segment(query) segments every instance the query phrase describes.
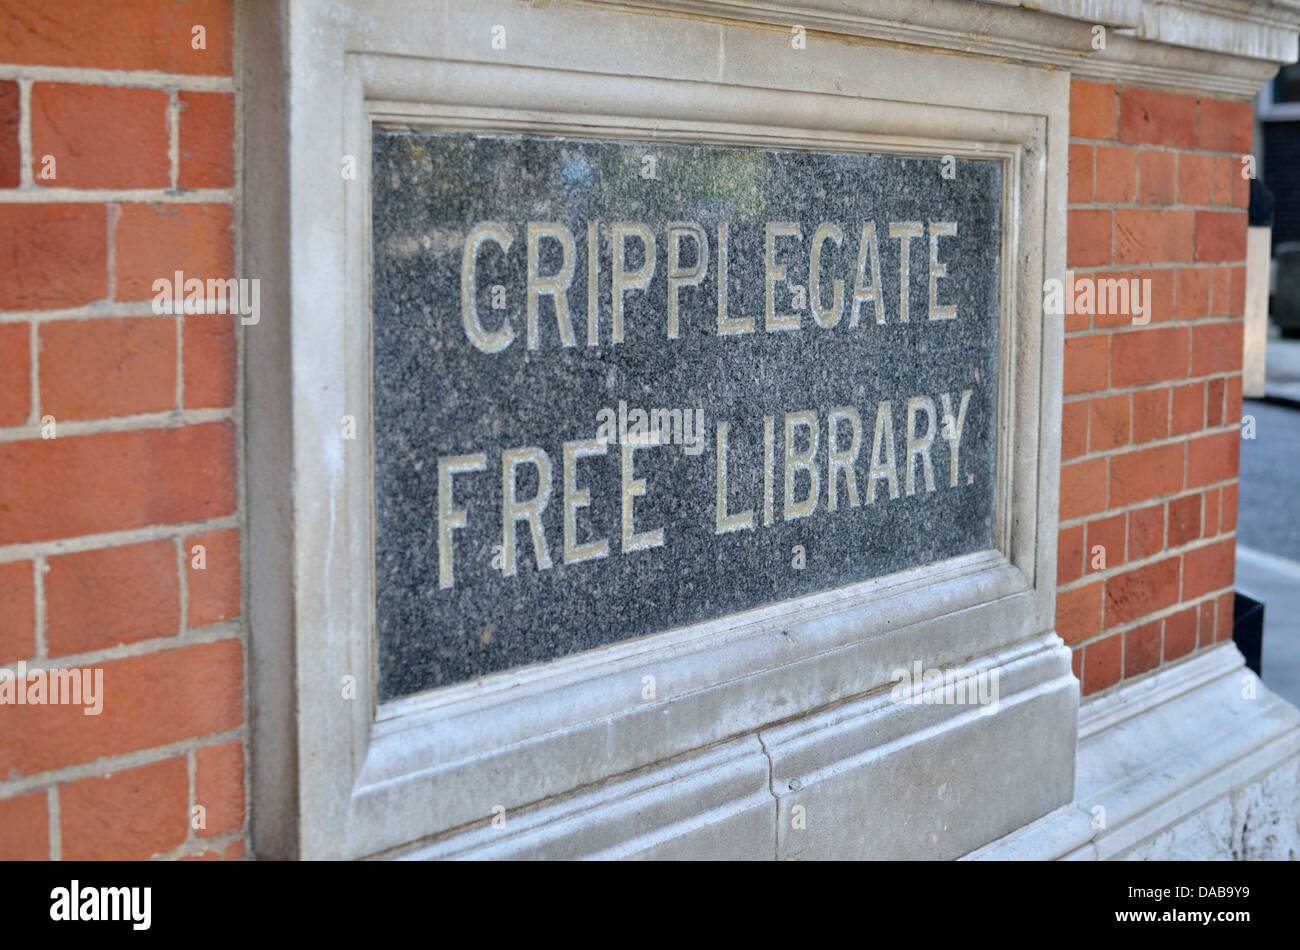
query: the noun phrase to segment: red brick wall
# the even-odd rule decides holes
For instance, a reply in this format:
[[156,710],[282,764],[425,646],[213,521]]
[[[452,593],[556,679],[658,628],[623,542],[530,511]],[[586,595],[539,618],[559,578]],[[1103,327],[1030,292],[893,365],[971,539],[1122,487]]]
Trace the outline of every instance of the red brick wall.
[[[238,456],[238,339],[231,316],[154,316],[152,282],[177,270],[200,278],[233,276],[234,118],[232,11],[230,0],[78,0],[3,0],[0,4],[0,663],[103,670],[103,713],[86,717],[78,706],[0,705],[0,858],[239,857],[245,853],[245,651],[242,639]],[[202,571],[192,563],[195,545],[206,548]],[[54,157],[54,179],[42,178],[46,155]],[[190,820],[196,805],[205,809],[203,828]],[[203,26],[204,49],[195,48],[194,26]]]
[[[1066,315],[1057,630],[1074,651],[1075,671],[1089,695],[1231,637],[1239,438],[1248,188],[1240,159],[1252,150],[1250,105],[1076,80],[1072,85],[1067,263],[1079,276],[1150,278],[1152,297],[1150,323],[1135,327],[1130,316]],[[1092,553],[1104,547],[1105,567]]]

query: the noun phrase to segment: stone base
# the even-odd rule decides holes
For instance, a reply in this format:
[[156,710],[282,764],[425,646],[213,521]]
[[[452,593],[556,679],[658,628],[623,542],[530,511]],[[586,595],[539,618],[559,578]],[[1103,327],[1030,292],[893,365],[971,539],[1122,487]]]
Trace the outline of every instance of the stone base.
[[[1002,673],[1002,704],[994,716],[953,707],[897,705],[877,693],[681,757],[384,855],[397,858],[942,859],[968,852],[967,859],[1300,859],[1300,712],[1262,686],[1230,642],[1087,703],[1079,710],[1073,802],[1048,811],[1070,793],[1069,754],[1076,685],[1066,670],[1066,653],[1047,636],[990,660]],[[957,763],[1000,763],[993,769],[956,770]],[[962,843],[993,839],[973,852]]]
[[1300,859],[1300,711],[1267,690],[1247,668],[1234,645],[1227,643],[1081,706],[1075,802],[971,853],[969,859],[1138,859]]
[[1052,810],[1070,797],[1078,686],[1070,672],[1069,652],[1052,633],[971,661],[968,667],[999,672],[997,706],[894,703],[887,688],[510,813],[380,856],[405,859],[862,859],[949,859]]

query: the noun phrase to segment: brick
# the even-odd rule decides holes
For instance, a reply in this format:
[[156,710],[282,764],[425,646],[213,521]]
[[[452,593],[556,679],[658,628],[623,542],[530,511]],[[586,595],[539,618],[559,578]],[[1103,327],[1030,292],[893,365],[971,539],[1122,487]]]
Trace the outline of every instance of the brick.
[[185,523],[233,514],[237,497],[234,431],[229,423],[219,422],[168,429],[151,429],[0,443],[0,544],[24,543],[163,524]]
[[1071,81],[1069,106],[1070,112],[1070,135],[1074,137],[1098,139],[1112,139],[1116,137],[1118,112],[1115,85],[1095,83],[1075,79]]
[[1192,328],[1192,375],[1199,376],[1241,370],[1243,364],[1242,345],[1242,325],[1239,320],[1198,325]]
[[1228,424],[1236,426],[1240,425],[1243,419],[1242,394],[1242,376],[1234,375],[1227,378],[1227,388],[1225,398],[1225,419]]
[[1140,560],[1158,553],[1165,549],[1165,506],[1162,502],[1142,508],[1133,510],[1128,513],[1128,560]]
[[237,840],[230,844],[221,852],[211,849],[204,852],[200,855],[192,855],[181,857],[180,861],[221,861],[244,860],[246,856],[246,849],[243,840]]
[[230,639],[176,648],[97,664],[102,670],[102,710],[99,715],[85,715],[84,707],[72,705],[27,705],[6,707],[6,729],[0,732],[0,773],[12,779],[199,737],[226,732],[243,723],[243,660],[238,639]]
[[204,807],[206,828],[194,830],[197,837],[209,837],[232,833],[242,829],[244,822],[244,753],[242,743],[236,741],[198,749],[195,753],[195,804]]
[[1130,263],[1181,262],[1190,260],[1192,255],[1194,212],[1184,211],[1145,209],[1119,209],[1115,211],[1114,233],[1114,259],[1116,263]]
[[1246,278],[1246,270],[1245,266],[1230,267],[1230,281],[1229,302],[1226,315],[1235,318],[1244,316],[1245,306]]
[[1082,577],[1084,569],[1084,525],[1078,525],[1073,527],[1061,529],[1058,533],[1057,584],[1062,586]]
[[1219,515],[1219,505],[1220,493],[1218,489],[1213,489],[1204,493],[1204,510],[1202,535],[1206,537],[1214,536],[1218,533]]
[[1137,150],[1124,147],[1097,146],[1094,194],[1097,202],[1127,203],[1133,200],[1136,182]]
[[1067,215],[1068,236],[1067,241],[1067,259],[1069,267],[1083,267],[1108,264],[1111,260],[1111,212],[1107,210],[1068,210]]
[[115,297],[119,300],[150,300],[154,297],[153,282],[161,277],[171,281],[175,271],[181,271],[185,279],[227,279],[233,276],[233,267],[230,206],[216,204],[123,204],[115,229]]
[[0,800],[0,861],[33,861],[49,859],[49,848],[47,795],[43,790],[32,793]]
[[[31,89],[31,110],[33,173],[37,186],[56,187],[122,189],[135,188],[164,188],[170,185],[170,170],[167,92],[150,89],[37,82]],[[54,178],[46,178],[43,173],[47,155],[53,159]]]
[[1135,443],[1142,443],[1166,437],[1169,433],[1170,401],[1170,388],[1161,387],[1154,389],[1133,392],[1132,438]]
[[1238,484],[1234,483],[1225,487],[1221,490],[1220,513],[1220,522],[1219,531],[1224,532],[1232,532],[1236,530],[1237,524],[1238,500]]
[[1077,647],[1071,651],[1072,661],[1072,672],[1077,681],[1082,679],[1082,664],[1084,647]]
[[1231,268],[1220,266],[1212,269],[1211,284],[1211,316],[1220,317],[1226,317],[1230,315],[1231,305]]
[[180,857],[180,861],[237,861],[246,859],[246,847],[244,841],[238,840],[231,843],[221,852],[213,849],[208,850],[199,855],[191,855]]
[[1082,689],[1084,695],[1095,693],[1114,685],[1120,680],[1121,668],[1122,636],[1117,634],[1103,640],[1087,644],[1084,651]]
[[97,419],[169,410],[176,408],[176,327],[173,319],[139,318],[51,321],[40,326],[40,387],[42,412],[53,414],[59,421]]
[[1163,620],[1156,620],[1124,632],[1124,678],[1134,677],[1160,666],[1162,643]]
[[17,188],[21,179],[21,155],[19,139],[20,113],[20,96],[18,83],[10,81],[0,82],[0,188]]
[[179,633],[180,601],[176,546],[171,540],[166,539],[49,557],[46,578],[47,639],[51,656],[88,652],[122,644],[160,637],[175,636]]
[[181,189],[211,188],[228,188],[234,185],[233,145],[234,141],[234,100],[232,94],[186,91],[180,91],[177,96],[180,110],[179,133],[179,165],[178,184]]
[[1164,328],[1150,328],[1114,333],[1111,346],[1111,385],[1117,388],[1144,385],[1183,377],[1187,374],[1189,333],[1186,327],[1168,327]]
[[1094,150],[1092,146],[1071,144],[1068,151],[1068,202],[1072,204],[1077,203],[1090,203],[1093,199],[1093,166]]
[[[236,528],[188,536],[184,541],[184,552],[188,590],[187,627],[199,627],[236,618],[241,613],[241,571],[239,533]],[[202,569],[197,567],[199,554],[195,546],[202,546]]]
[[1184,556],[1183,571],[1183,598],[1191,599],[1232,585],[1235,565],[1235,541],[1230,538],[1187,551]]
[[1098,581],[1088,585],[1057,593],[1056,626],[1058,635],[1069,645],[1077,644],[1099,633],[1100,627],[1104,581]]
[[1249,170],[1239,160],[1231,181],[1231,192],[1230,203],[1233,208],[1244,209],[1249,208],[1250,178],[1248,174]]
[[[126,6],[113,0],[82,0],[75,5],[58,0],[24,0],[22,17],[11,13],[0,24],[0,62],[122,70],[154,70],[166,73],[222,75],[231,74],[233,13],[231,0],[134,0]],[[193,25],[204,26],[204,49],[194,49]]]
[[1196,205],[1211,205],[1212,198],[1213,157],[1209,156],[1180,152],[1177,158],[1178,192],[1178,201],[1183,204]]
[[1247,216],[1241,212],[1195,211],[1195,259],[1200,262],[1213,261],[1241,261],[1245,259],[1247,224]]
[[188,835],[188,806],[189,784],[186,758],[182,756],[151,763],[97,777],[64,783],[59,790],[59,817],[63,858],[69,860],[141,860],[173,850],[185,841]]
[[107,295],[107,214],[104,205],[71,203],[0,204],[0,258],[5,265],[0,271],[0,309],[11,310],[43,309],[78,306],[102,299]]
[[1200,114],[1197,132],[1197,147],[1202,150],[1228,152],[1244,155],[1252,151],[1253,122],[1252,107],[1250,103],[1234,102],[1203,98],[1200,103]]
[[1139,156],[1139,170],[1138,201],[1142,203],[1166,205],[1174,203],[1176,188],[1175,153],[1167,151],[1142,150]]
[[1182,657],[1194,650],[1196,646],[1198,623],[1198,613],[1195,606],[1168,616],[1164,621],[1164,657],[1166,662]]
[[1105,583],[1105,627],[1109,627],[1130,622],[1177,603],[1179,599],[1179,557],[1171,557],[1154,563],[1135,568],[1107,579]]
[[[1173,275],[1169,268],[1134,271],[1097,272],[1093,277],[1095,289],[1092,293],[1092,309],[1096,311],[1091,324],[1097,329],[1133,325],[1139,319],[1138,308],[1142,309],[1141,320],[1145,323],[1165,322],[1172,317]],[[1076,288],[1076,301],[1080,294]],[[1134,290],[1134,280],[1139,281]]]
[[1232,639],[1233,631],[1235,596],[1233,591],[1229,591],[1220,595],[1217,601],[1217,611],[1216,640],[1220,642]]
[[1129,451],[1109,458],[1109,496],[1111,506],[1118,507],[1148,500],[1179,491],[1183,488],[1184,445],[1176,443]]
[[1063,392],[1067,395],[1107,389],[1108,385],[1110,358],[1109,354],[1110,337],[1106,335],[1066,338],[1064,349]]
[[1101,511],[1106,507],[1107,480],[1107,464],[1105,459],[1095,459],[1062,466],[1060,482],[1060,518],[1066,520]]
[[0,426],[14,426],[26,424],[31,411],[30,327],[27,323],[0,324]]
[[1125,559],[1125,534],[1126,516],[1121,514],[1090,521],[1087,526],[1087,537],[1085,553],[1085,573],[1094,573],[1110,569],[1123,563]]
[[1067,460],[1085,454],[1087,450],[1089,401],[1085,399],[1065,403],[1062,408],[1061,445],[1062,459]]
[[1207,427],[1214,428],[1224,424],[1223,413],[1226,382],[1225,378],[1218,378],[1207,381]]
[[1179,319],[1193,320],[1208,317],[1210,310],[1211,268],[1203,267],[1179,268],[1177,272],[1177,302],[1174,315]]
[[1171,435],[1179,435],[1201,430],[1204,426],[1205,414],[1205,387],[1203,383],[1193,383],[1174,387],[1172,391]]
[[1192,488],[1237,477],[1239,464],[1240,436],[1236,429],[1190,440],[1187,444],[1187,487]]
[[1169,547],[1181,546],[1201,536],[1202,496],[1198,493],[1171,500],[1169,504]]
[[1142,281],[1150,281],[1149,285],[1144,283],[1142,292],[1145,297],[1145,318],[1152,323],[1168,322],[1173,319],[1175,295],[1175,270],[1171,268],[1154,268],[1136,272],[1135,276]]
[[1128,443],[1130,432],[1130,400],[1128,395],[1120,395],[1094,398],[1090,402],[1089,445],[1091,451],[1102,451],[1119,447]]
[[35,596],[34,565],[31,560],[0,563],[0,615],[3,619],[0,629],[0,665],[33,657],[35,653]]
[[1202,602],[1199,606],[1199,646],[1203,647],[1215,643],[1215,600],[1211,599]]
[[1120,113],[1119,140],[1127,143],[1163,145],[1181,148],[1192,148],[1195,144],[1197,116],[1197,101],[1195,97],[1136,87],[1121,87],[1120,92]]
[[235,332],[234,328],[236,317],[222,314],[185,315],[183,319],[184,404],[186,408],[227,408],[234,405],[236,391],[237,355]]
[[1232,203],[1232,195],[1233,177],[1236,172],[1233,159],[1225,156],[1214,157],[1212,184],[1212,192],[1213,204],[1226,206]]

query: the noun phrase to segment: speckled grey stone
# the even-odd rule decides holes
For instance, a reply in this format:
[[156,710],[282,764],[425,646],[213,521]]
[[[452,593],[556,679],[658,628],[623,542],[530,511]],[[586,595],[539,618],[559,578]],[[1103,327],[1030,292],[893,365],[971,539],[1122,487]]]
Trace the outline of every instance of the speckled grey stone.
[[[938,158],[377,129],[373,138],[373,419],[379,696],[386,700],[991,547],[994,507],[1000,170],[997,162],[961,160],[948,180]],[[577,510],[578,542],[609,538],[609,556],[567,565],[563,558],[563,442],[595,437],[598,411],[621,402],[631,407],[704,410],[704,450],[695,456],[672,444],[635,451],[635,477],[646,479],[647,493],[635,500],[635,530],[664,529],[662,547],[622,552],[620,446],[578,462],[578,485],[591,491],[591,505]],[[808,249],[819,222],[838,224],[844,243],[823,246],[821,295],[829,306],[834,279],[851,295],[863,222],[876,222],[886,314],[883,326],[868,303],[858,323],[822,328],[805,307],[795,332],[765,331],[764,226],[799,222],[803,239],[778,239],[776,260],[788,269],[774,296],[777,313],[793,312],[792,284],[808,288]],[[552,496],[542,518],[553,567],[538,571],[527,522],[519,521],[516,576],[492,567],[502,541],[502,450],[540,446],[553,462]],[[567,297],[576,345],[563,348],[551,297],[541,297],[537,349],[525,348],[526,225],[530,222],[563,222],[575,236],[574,276]],[[928,395],[944,417],[939,393],[950,393],[954,412],[965,389],[973,390],[961,437],[958,486],[949,486],[949,450],[940,430],[931,449],[936,489],[927,493],[915,459],[917,494],[904,492],[906,401]],[[818,505],[811,517],[784,520],[784,415],[815,409],[820,428]],[[611,343],[611,222],[643,222],[656,236],[654,279],[647,290],[626,293],[625,339]],[[479,249],[476,300],[487,332],[509,320],[516,339],[499,353],[473,347],[461,323],[461,263],[465,237],[475,224],[499,222],[514,238],[506,254],[490,243]],[[929,321],[929,233],[911,242],[910,322],[899,323],[899,241],[887,235],[890,221],[955,221],[959,235],[939,238],[939,303],[957,305],[957,319]],[[709,237],[708,269],[701,285],[682,289],[680,337],[666,337],[669,221],[697,222]],[[843,477],[837,480],[839,510],[827,511],[826,412],[848,404],[861,415],[862,442],[855,469],[861,505],[850,506]],[[439,587],[438,459],[483,452],[486,471],[455,475],[455,505],[468,509],[468,526],[453,533],[455,587]],[[873,505],[865,503],[876,407],[891,400],[900,494],[893,499],[880,479]],[[715,534],[716,424],[729,422],[729,511],[756,509],[753,530]],[[754,318],[754,333],[721,337],[717,331],[718,223],[727,222],[729,315]],[[587,222],[600,221],[599,346],[587,346]],[[763,416],[775,416],[774,521],[763,525]],[[540,241],[541,275],[555,274],[563,262],[558,241]],[[518,468],[517,497],[528,499],[537,491],[536,469]],[[491,309],[490,286],[506,287],[506,308]],[[642,264],[641,244],[631,241],[628,268]],[[695,264],[693,243],[684,241],[682,267]],[[808,494],[808,475],[798,473],[795,498]],[[806,567],[793,567],[796,544],[805,549]],[[646,155],[654,155],[654,179],[643,178]]]

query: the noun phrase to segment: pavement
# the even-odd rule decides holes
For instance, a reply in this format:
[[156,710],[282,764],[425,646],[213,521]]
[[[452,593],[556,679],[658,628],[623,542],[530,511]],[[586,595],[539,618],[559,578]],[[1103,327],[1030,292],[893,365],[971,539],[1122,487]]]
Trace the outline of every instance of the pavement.
[[1271,325],[1266,351],[1266,400],[1244,400],[1242,414],[1255,417],[1255,438],[1242,440],[1236,568],[1236,590],[1265,603],[1261,671],[1264,684],[1296,706],[1300,706],[1300,340],[1284,340]]
[[1244,400],[1242,414],[1254,421],[1255,439],[1243,438],[1241,442],[1239,504],[1237,539],[1239,544],[1273,555],[1300,562],[1300,410],[1257,400]]
[[1238,544],[1236,562],[1238,591],[1264,603],[1265,630],[1262,643],[1261,672],[1265,685],[1295,705],[1300,707],[1300,616],[1297,612],[1300,595],[1300,563],[1288,559],[1276,557]]
[[1266,371],[1265,392],[1268,399],[1280,402],[1288,402],[1300,407],[1300,339],[1288,340],[1281,338],[1278,328],[1270,322],[1268,329],[1269,336],[1266,347]]

